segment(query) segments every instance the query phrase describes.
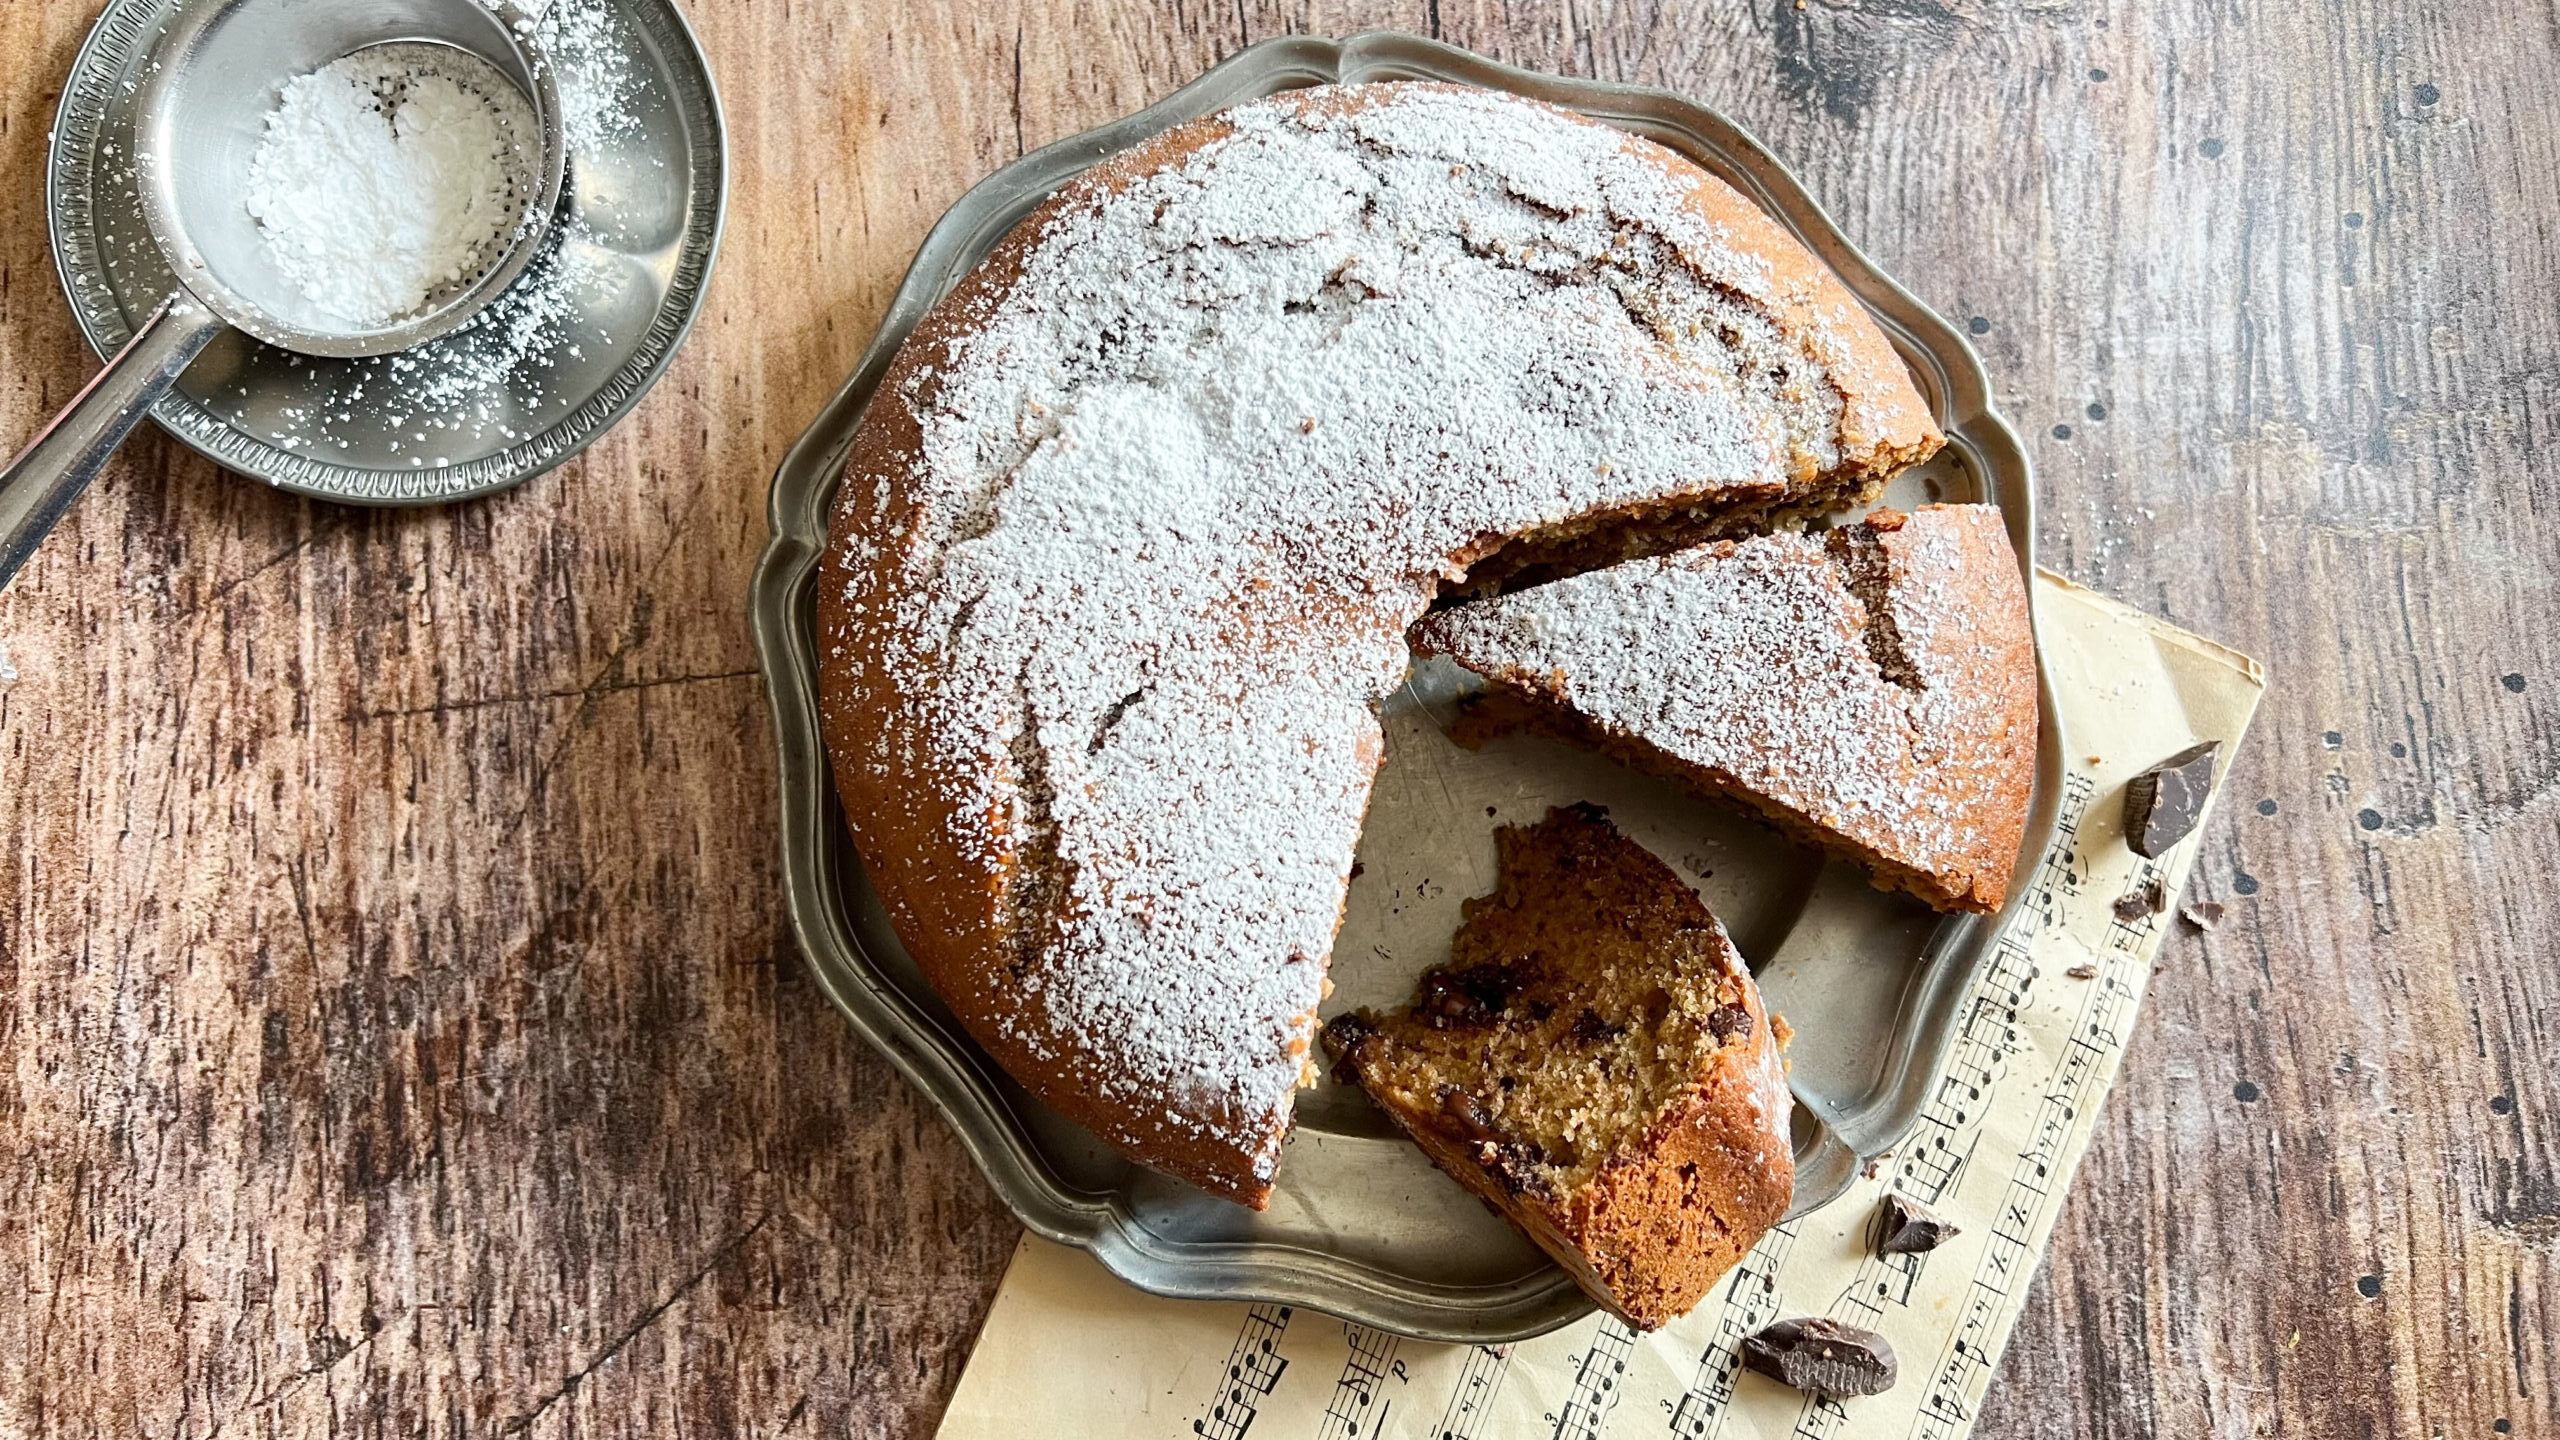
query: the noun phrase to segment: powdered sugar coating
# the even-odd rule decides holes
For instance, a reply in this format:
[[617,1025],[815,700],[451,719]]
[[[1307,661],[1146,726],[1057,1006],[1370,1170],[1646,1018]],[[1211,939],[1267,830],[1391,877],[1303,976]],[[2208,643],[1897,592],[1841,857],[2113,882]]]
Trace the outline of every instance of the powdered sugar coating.
[[[1882,344],[1838,287],[1808,291],[1803,254],[1738,243],[1694,202],[1714,182],[1639,141],[1518,100],[1440,86],[1319,91],[1230,110],[1173,162],[1082,183],[1049,209],[1004,288],[964,299],[965,322],[909,347],[865,425],[912,426],[883,462],[853,468],[833,559],[826,707],[851,820],[894,911],[921,914],[925,892],[984,885],[986,936],[908,938],[946,993],[1005,989],[1007,1004],[954,1003],[1001,1055],[1061,1068],[1051,1101],[1156,1164],[1166,1137],[1207,1136],[1247,1158],[1248,1175],[1186,1174],[1248,1198],[1268,1182],[1303,1064],[1380,742],[1373,708],[1406,674],[1405,632],[1447,581],[1508,538],[1668,501],[1772,496],[1830,468],[1878,463],[1843,434],[1901,401],[1844,401],[1841,375]],[[920,827],[967,875],[874,840],[896,826]]]
[[1688,775],[1878,860],[1890,879],[1945,906],[1997,909],[2017,854],[2035,758],[2034,660],[2021,583],[1995,508],[1943,505],[1822,536],[1784,534],[1710,545],[1564,580],[1434,615],[1417,632],[1420,643],[1516,690],[1558,703],[1609,740],[1636,742]]

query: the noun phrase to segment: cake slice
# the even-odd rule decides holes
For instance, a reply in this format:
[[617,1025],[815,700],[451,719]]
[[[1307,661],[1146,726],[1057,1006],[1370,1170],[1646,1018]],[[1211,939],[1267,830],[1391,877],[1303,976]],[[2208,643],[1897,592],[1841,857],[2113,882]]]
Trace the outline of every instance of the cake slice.
[[1415,643],[1486,676],[1494,690],[1471,722],[1478,731],[1526,724],[1595,745],[1619,759],[1748,807],[1791,836],[1867,866],[1881,887],[1905,890],[1941,910],[1995,912],[2004,902],[2019,853],[2036,763],[2039,716],[2034,644],[2023,581],[1999,511],[1984,505],[1876,511],[1867,521],[1815,535],[1782,533],[1699,546],[1440,611],[1415,628]]
[[1652,1330],[1690,1309],[1783,1215],[1792,1197],[1791,1104],[1779,1055],[1781,1037],[1738,953],[1705,905],[1667,865],[1619,833],[1597,807],[1557,808],[1539,826],[1499,830],[1497,888],[1466,903],[1450,961],[1424,975],[1416,1001],[1394,1014],[1341,1014],[1323,1032],[1340,1080],[1358,1085],[1447,1172],[1468,1186],[1548,1252],[1597,1300],[1634,1327]]

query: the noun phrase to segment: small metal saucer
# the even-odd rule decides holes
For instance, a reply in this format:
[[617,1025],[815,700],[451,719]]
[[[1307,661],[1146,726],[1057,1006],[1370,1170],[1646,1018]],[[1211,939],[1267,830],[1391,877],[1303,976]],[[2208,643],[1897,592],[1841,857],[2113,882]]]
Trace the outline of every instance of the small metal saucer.
[[[558,221],[526,273],[486,314],[449,337],[378,359],[327,359],[284,352],[235,333],[216,340],[152,414],[165,430],[220,464],[288,490],[346,504],[401,505],[443,503],[508,489],[569,459],[630,412],[663,372],[698,315],[724,223],[727,183],[724,117],[704,54],[673,0],[560,0],[580,9],[579,28],[558,58],[563,86],[585,85],[586,125],[574,125]],[[66,293],[87,340],[102,358],[116,353],[176,285],[147,229],[132,167],[136,104],[153,37],[172,21],[178,0],[113,0],[85,42],[66,81],[47,160],[51,245]]]

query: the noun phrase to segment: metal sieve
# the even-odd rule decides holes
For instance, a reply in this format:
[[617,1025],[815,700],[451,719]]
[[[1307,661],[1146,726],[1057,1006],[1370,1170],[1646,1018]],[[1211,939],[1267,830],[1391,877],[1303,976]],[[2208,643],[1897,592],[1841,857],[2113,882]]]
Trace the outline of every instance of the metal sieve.
[[[537,33],[538,11],[507,0],[196,0],[181,7],[153,41],[137,106],[132,159],[144,220],[179,284],[92,381],[0,476],[0,586],[4,588],[121,442],[211,341],[228,327],[280,348],[315,356],[360,358],[408,350],[464,325],[513,283],[535,254],[555,215],[566,166],[566,141],[556,80]],[[443,287],[413,313],[372,328],[351,327],[308,304],[273,266],[242,199],[267,120],[288,81],[352,55],[371,54],[425,68],[446,52],[475,72],[483,65],[522,93],[532,112],[538,146],[526,146],[522,212],[476,272]]]

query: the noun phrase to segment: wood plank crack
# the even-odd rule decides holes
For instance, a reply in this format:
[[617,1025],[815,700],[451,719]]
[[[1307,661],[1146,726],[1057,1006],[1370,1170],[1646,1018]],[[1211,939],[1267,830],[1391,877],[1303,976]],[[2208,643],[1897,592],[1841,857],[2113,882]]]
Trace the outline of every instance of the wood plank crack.
[[767,1211],[749,1226],[716,1248],[712,1254],[670,1293],[647,1308],[584,1365],[567,1376],[526,1413],[503,1427],[502,1435],[522,1435],[550,1408],[573,1394],[588,1376],[613,1358],[685,1298],[767,1224],[773,1212]]
[[637,679],[610,677],[585,686],[560,687],[528,693],[479,697],[461,700],[441,700],[427,705],[350,710],[343,718],[352,726],[376,721],[463,713],[490,708],[554,702],[569,699],[591,700],[622,693],[678,686],[724,682],[755,677],[760,673],[752,667],[712,673],[646,677]]

